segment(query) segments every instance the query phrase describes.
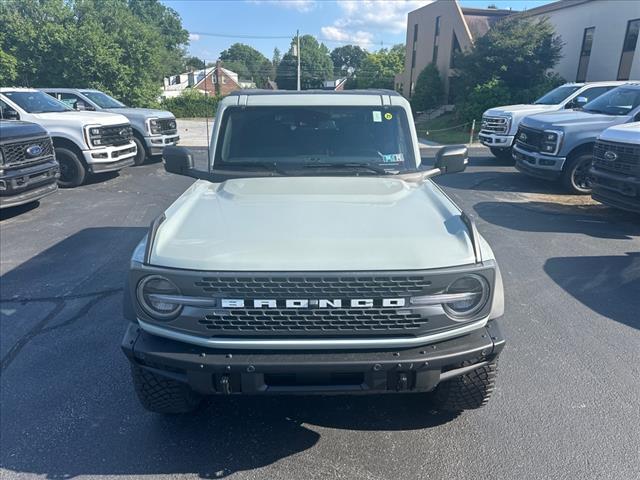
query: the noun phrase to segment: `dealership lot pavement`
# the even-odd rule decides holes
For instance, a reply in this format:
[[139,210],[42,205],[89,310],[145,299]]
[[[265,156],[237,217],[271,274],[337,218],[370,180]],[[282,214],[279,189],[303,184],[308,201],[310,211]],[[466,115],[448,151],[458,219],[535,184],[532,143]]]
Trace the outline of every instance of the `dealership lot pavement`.
[[486,408],[454,418],[432,410],[422,396],[225,398],[216,399],[195,416],[165,418],[145,412],[137,403],[129,378],[127,361],[118,347],[125,328],[121,313],[122,282],[130,254],[150,222],[192,183],[188,178],[166,175],[158,162],[99,178],[89,185],[64,191],[44,199],[39,207],[1,213],[0,227],[0,363],[1,373],[0,478],[142,477],[264,479],[413,479],[638,479],[640,471],[640,216],[609,209],[582,197],[564,196],[551,184],[523,177],[510,166],[499,163],[474,149],[471,167],[465,173],[438,179],[449,195],[477,218],[479,229],[492,245],[503,271],[508,306],[502,325],[508,344],[501,358],[497,392]]

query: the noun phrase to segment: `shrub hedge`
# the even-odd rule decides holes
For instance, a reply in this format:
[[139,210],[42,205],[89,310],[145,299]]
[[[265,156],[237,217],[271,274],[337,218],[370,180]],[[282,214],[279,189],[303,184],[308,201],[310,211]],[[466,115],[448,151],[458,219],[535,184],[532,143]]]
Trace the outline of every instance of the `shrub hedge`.
[[161,101],[160,108],[172,112],[176,118],[191,118],[214,117],[220,97],[216,96],[210,96],[191,89],[187,89],[179,97],[166,98]]

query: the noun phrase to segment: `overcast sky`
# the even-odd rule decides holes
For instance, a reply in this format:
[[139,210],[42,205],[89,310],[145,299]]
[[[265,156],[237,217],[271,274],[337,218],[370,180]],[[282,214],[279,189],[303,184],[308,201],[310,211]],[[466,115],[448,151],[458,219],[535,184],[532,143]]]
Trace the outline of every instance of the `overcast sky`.
[[[406,18],[408,12],[431,2],[424,0],[261,0],[163,0],[164,4],[176,10],[182,17],[184,26],[190,33],[190,53],[208,61],[214,61],[221,51],[237,41],[254,46],[270,59],[275,46],[283,52],[288,50],[291,37],[295,35],[296,29],[300,29],[301,34],[312,34],[331,49],[347,43],[358,44],[370,50],[375,50],[405,41]],[[492,3],[499,8],[518,10],[530,9],[551,2],[547,0],[462,0],[460,5],[468,7],[485,8]],[[268,38],[254,38],[250,37],[272,37]]]

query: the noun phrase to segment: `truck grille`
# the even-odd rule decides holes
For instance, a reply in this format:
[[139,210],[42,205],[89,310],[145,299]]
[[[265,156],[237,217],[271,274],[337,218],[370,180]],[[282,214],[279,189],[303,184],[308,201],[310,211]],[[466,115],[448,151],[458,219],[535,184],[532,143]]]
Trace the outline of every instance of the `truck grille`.
[[237,309],[218,314],[208,314],[197,322],[211,332],[259,332],[263,333],[274,332],[322,332],[327,333],[334,332],[342,334],[346,332],[360,333],[365,332],[381,333],[419,330],[427,324],[428,320],[415,312],[392,309],[337,309],[333,310],[301,309]]
[[481,128],[481,132],[499,134],[506,134],[508,130],[508,126],[509,120],[504,117],[497,117],[483,116],[482,121]]
[[[7,168],[15,166],[39,162],[48,157],[53,156],[53,146],[50,137],[42,137],[27,141],[23,141],[15,143],[0,145],[4,159],[2,164]],[[33,156],[26,151],[32,147],[39,147],[41,152]]]
[[103,145],[108,146],[117,146],[127,144],[132,141],[133,133],[132,127],[127,124],[117,125],[100,127],[100,135],[103,141]]
[[520,126],[517,133],[516,137],[516,141],[518,146],[525,150],[537,152],[541,150],[541,147],[544,133],[542,131],[534,129],[528,127]]
[[177,133],[177,125],[175,119],[158,119],[157,122],[161,130],[161,134],[173,134]]
[[640,146],[604,141],[597,141],[594,147],[594,158],[593,165],[599,169],[606,170],[618,173],[633,175],[640,175]]
[[342,297],[363,296],[379,297],[390,294],[400,297],[422,292],[432,283],[423,276],[371,276],[369,277],[252,277],[248,278],[240,277],[206,277],[199,281],[195,282],[195,286],[200,289],[206,294],[223,294],[228,298],[234,296],[255,298],[265,296],[272,298],[300,297],[309,298],[325,298],[332,295],[338,295]]

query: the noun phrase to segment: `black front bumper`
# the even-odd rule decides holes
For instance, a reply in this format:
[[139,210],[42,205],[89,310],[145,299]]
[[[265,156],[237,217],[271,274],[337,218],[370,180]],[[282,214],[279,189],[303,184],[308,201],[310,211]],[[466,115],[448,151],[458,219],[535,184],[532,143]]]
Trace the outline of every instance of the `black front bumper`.
[[371,393],[407,391],[421,392],[433,390],[439,382],[461,375],[497,358],[504,346],[505,341],[494,319],[485,327],[463,336],[433,344],[408,349],[348,351],[253,351],[209,349],[151,335],[143,331],[135,324],[129,324],[121,347],[131,362],[154,373],[186,383],[194,390],[204,394],[250,394]]
[[549,170],[547,169],[537,168],[531,165],[519,157],[517,157],[515,151],[512,157],[516,160],[515,167],[516,169],[525,174],[534,177],[546,180],[550,180],[554,181],[559,179],[563,173],[561,171]]
[[594,167],[590,170],[594,178],[594,182],[592,194],[593,199],[610,206],[638,213],[640,213],[640,177],[609,172]]
[[7,169],[0,177],[0,208],[6,208],[21,205],[38,200],[57,191],[57,180],[59,176],[59,167],[56,161],[53,159],[43,163],[17,168]]

